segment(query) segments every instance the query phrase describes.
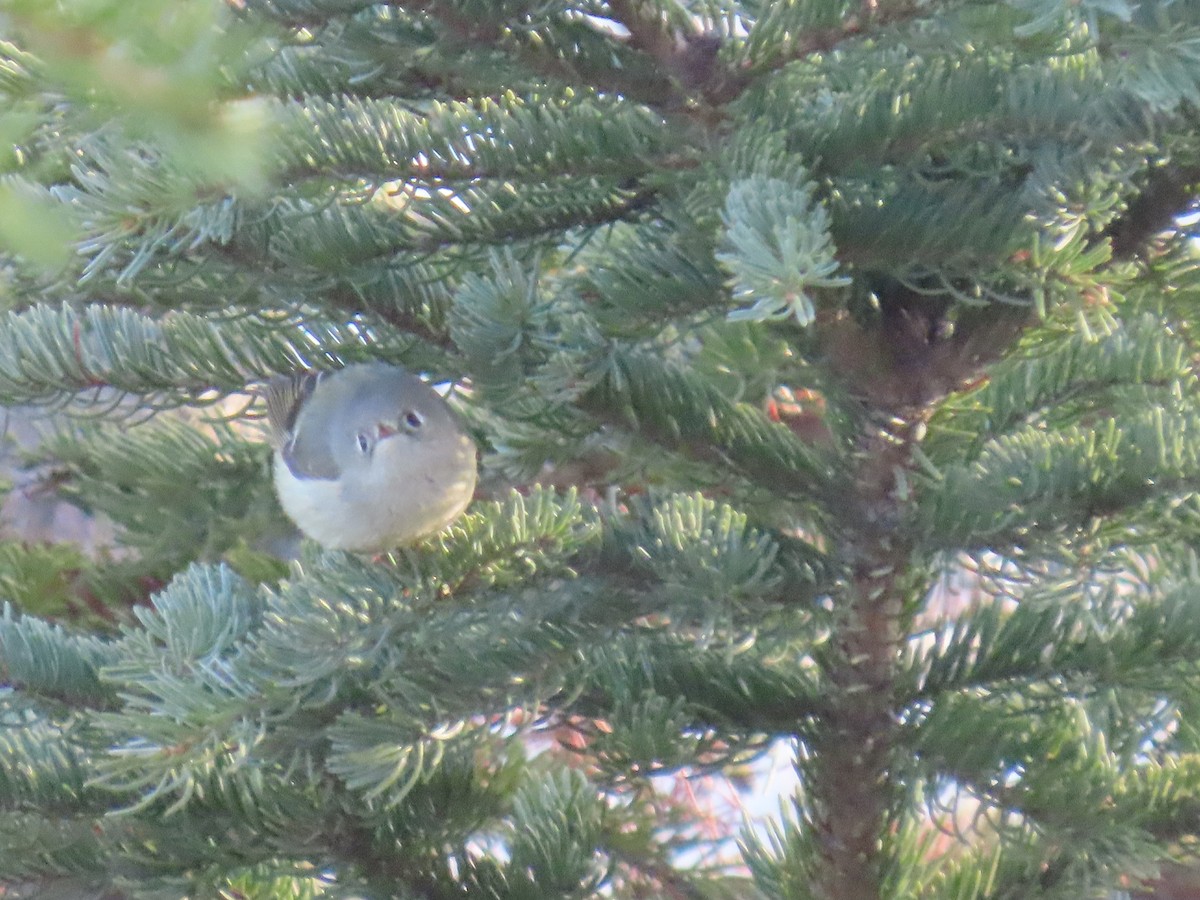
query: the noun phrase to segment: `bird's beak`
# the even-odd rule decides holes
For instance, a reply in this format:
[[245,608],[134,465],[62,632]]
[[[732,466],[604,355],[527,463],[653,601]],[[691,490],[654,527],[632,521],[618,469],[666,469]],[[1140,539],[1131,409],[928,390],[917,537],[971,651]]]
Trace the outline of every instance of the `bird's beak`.
[[380,422],[377,427],[378,435],[378,439],[382,439],[399,434],[399,429],[385,422]]

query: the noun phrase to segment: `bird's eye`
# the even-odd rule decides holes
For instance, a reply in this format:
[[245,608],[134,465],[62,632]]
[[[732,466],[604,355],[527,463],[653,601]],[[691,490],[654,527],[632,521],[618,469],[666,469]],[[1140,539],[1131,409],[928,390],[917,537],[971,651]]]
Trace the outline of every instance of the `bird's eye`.
[[356,435],[358,449],[365,455],[371,452],[373,446],[373,442],[368,434],[361,432]]
[[422,426],[424,421],[422,416],[414,410],[410,410],[405,413],[404,422],[407,429],[411,431],[416,431]]

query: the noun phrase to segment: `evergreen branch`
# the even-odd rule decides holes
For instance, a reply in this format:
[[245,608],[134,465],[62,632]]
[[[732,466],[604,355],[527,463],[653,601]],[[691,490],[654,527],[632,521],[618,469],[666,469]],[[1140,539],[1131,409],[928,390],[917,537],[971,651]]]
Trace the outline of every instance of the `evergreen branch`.
[[653,503],[631,498],[629,516],[607,517],[605,535],[610,552],[599,564],[609,571],[619,559],[625,567],[640,570],[686,597],[702,593],[721,597],[724,605],[777,593],[783,578],[775,559],[780,549],[768,534],[749,527],[746,515],[699,494],[672,495]]
[[1107,49],[1116,64],[1111,75],[1112,80],[1131,92],[1157,116],[1170,116],[1189,109],[1194,110],[1200,101],[1200,22],[1189,9],[1173,9],[1170,4],[1160,9],[1154,18],[1147,17],[1133,27],[1119,30]]
[[[1032,817],[1024,828],[1008,827],[993,854],[994,868],[986,882],[993,896],[1009,898],[1111,896],[1132,885],[1149,886],[1160,870],[1160,863],[1167,855],[1148,833],[1126,818],[1107,809],[1089,809],[1066,821],[1053,817],[1050,826]],[[997,789],[994,796],[980,789],[977,794],[984,802],[980,817],[1002,822],[1019,819],[1022,796],[1011,796],[1014,792]],[[967,878],[958,884],[979,884],[981,880]],[[1069,850],[1067,846],[1079,848],[1079,853]],[[942,896],[955,897],[960,895],[949,893]],[[1063,807],[1071,800],[1067,795]]]
[[818,850],[816,829],[811,807],[801,795],[789,802],[780,802],[779,818],[767,820],[762,828],[746,829],[740,843],[742,856],[758,890],[766,900],[817,900],[820,896],[816,890]]
[[[119,683],[127,697],[124,709],[101,716],[98,723],[112,741],[106,754],[97,760],[90,783],[114,794],[126,814],[154,808],[169,816],[187,808],[194,798],[202,798],[222,791],[235,798],[262,798],[253,804],[261,807],[269,795],[266,775],[274,768],[255,752],[268,736],[261,710],[267,705],[257,694],[257,686],[246,682],[225,661],[217,660],[198,664],[195,673],[142,673],[135,677],[123,677]],[[276,696],[274,706],[284,705]]]
[[[251,520],[262,538],[289,530],[274,512],[275,503],[263,475],[269,450],[265,441],[251,442],[228,424],[216,422],[205,429],[164,416],[134,428],[74,422],[44,436],[43,452],[67,468],[58,481],[58,495],[82,508],[105,515],[120,528],[117,539],[123,546],[137,549],[144,563],[164,573],[173,573],[194,560],[216,560],[242,540],[246,523]],[[179,485],[189,485],[187,497],[179,497]]]
[[774,178],[753,177],[734,181],[729,188],[723,213],[724,237],[715,259],[730,271],[733,300],[753,304],[728,313],[731,321],[764,321],[793,317],[802,327],[811,324],[816,315],[812,291],[849,286],[850,278],[836,274],[838,265],[828,229],[828,216],[825,206],[811,198],[815,185],[810,181],[798,184]]
[[588,301],[588,310],[606,334],[637,336],[669,317],[687,316],[728,305],[728,294],[723,284],[724,275],[714,262],[714,249],[708,236],[699,234],[692,241],[680,240],[659,218],[638,222],[615,223],[583,247],[577,255],[581,280],[580,291]]
[[[803,27],[794,29],[782,27],[797,9],[801,9],[803,19],[810,19],[809,7],[803,3],[771,4],[772,13],[759,19],[751,30],[747,45],[748,49],[760,51],[757,58],[746,57],[732,74],[726,74],[705,93],[710,103],[720,105],[732,101],[765,76],[795,61],[836,50],[851,40],[868,36],[874,32],[919,18],[925,9],[921,4],[903,0],[892,0],[885,4],[868,7],[845,16],[836,24],[824,27]],[[760,21],[765,32],[769,28],[773,33],[771,39],[754,34]],[[841,4],[833,4],[835,10]]]
[[[464,276],[455,293],[449,319],[450,332],[456,346],[460,348],[474,373],[475,382],[486,395],[500,387],[511,390],[547,363],[546,355],[534,337],[551,325],[555,309],[542,295],[536,271],[527,261],[507,249],[503,254],[494,253],[490,259],[491,277],[486,278],[471,272]],[[547,403],[540,395],[537,413],[545,414]]]
[[[654,106],[668,104],[674,99],[673,87],[669,80],[652,70],[648,71],[636,65],[614,66],[611,59],[623,48],[589,27],[569,27],[566,22],[555,22],[553,27],[532,28],[528,26],[513,28],[495,16],[480,16],[477,8],[468,14],[446,0],[420,0],[405,6],[428,14],[460,45],[490,47],[511,56],[519,65],[553,84],[584,85],[604,93],[612,93]],[[582,49],[590,46],[593,52],[609,57],[604,65],[590,65]]]
[[[1150,863],[1165,855],[1150,830],[1157,798],[1138,790],[1143,773],[1169,791],[1171,778],[1158,780],[1155,764],[1140,762],[1132,766],[1110,750],[1111,736],[1093,722],[1082,704],[1068,699],[1054,706],[980,694],[957,696],[946,711],[934,710],[914,727],[921,769],[935,770],[934,783],[947,781],[973,794],[983,805],[977,816],[1001,851],[991,878],[995,896],[1027,896],[1030,889],[1058,891],[1060,896],[1077,896],[1114,889],[1116,885],[1156,870]],[[1088,852],[1082,856],[1064,850],[1066,844],[1084,846]],[[1179,786],[1185,808],[1193,786]]]
[[573,489],[564,495],[536,486],[527,496],[513,495],[503,503],[480,504],[448,530],[435,537],[425,553],[394,558],[399,569],[440,595],[462,594],[511,585],[535,572],[541,577],[566,571],[609,580],[616,589],[654,592],[661,607],[678,604],[671,618],[681,629],[688,620],[735,616],[765,626],[764,608],[787,606],[798,616],[810,615],[803,598],[816,595],[833,580],[834,564],[809,543],[749,527],[747,516],[701,495],[671,495],[644,501],[631,497],[627,512],[597,515],[579,503]]
[[545,890],[549,896],[589,895],[599,889],[608,877],[603,838],[612,814],[583,773],[577,770],[566,769],[524,784],[514,798],[507,840],[511,855],[503,870],[503,885],[516,896]]
[[23,311],[7,313],[0,322],[0,396],[8,403],[62,404],[69,402],[116,409],[120,398],[97,389],[112,388],[121,393],[142,395],[150,405],[174,405],[217,400],[212,391],[230,392],[243,390],[248,380],[300,368],[318,368],[343,358],[354,359],[389,349],[389,345],[354,324],[266,313],[253,316],[231,310],[231,321],[174,311],[157,319],[126,309],[93,304],[81,310],[39,305]]
[[[345,713],[330,727],[331,769],[341,769],[340,779],[346,790],[340,799],[351,813],[359,811],[360,798],[367,797],[370,807],[360,813],[359,824],[377,827],[383,824],[411,848],[442,847],[464,843],[470,836],[489,829],[511,804],[512,794],[527,775],[522,743],[527,735],[519,729],[512,735],[497,736],[494,721],[466,723],[425,732],[393,711],[374,711],[370,713]],[[364,778],[366,770],[374,770],[380,777]],[[419,858],[422,850],[410,855]]]
[[[45,545],[12,539],[0,541],[0,594],[26,613],[61,622],[65,621],[97,627],[112,626],[120,603],[108,603],[96,595],[90,583],[87,556],[77,547],[61,543]],[[37,484],[23,491],[27,497],[37,495]]]
[[724,734],[729,729],[745,735],[775,735],[807,730],[808,723],[827,712],[826,687],[811,666],[800,665],[786,647],[773,647],[768,639],[757,647],[699,648],[697,644],[670,633],[632,634],[585,651],[586,670],[579,700],[568,708],[590,717],[606,717],[616,704],[649,697],[678,698],[685,703],[686,727],[702,732],[712,729]]
[[99,153],[89,170],[75,173],[81,187],[57,190],[86,235],[79,248],[89,257],[81,281],[99,281],[115,270],[115,284],[126,286],[154,265],[184,257],[203,247],[213,257],[283,272],[285,281],[303,281],[295,273],[344,274],[348,267],[383,260],[397,264],[473,244],[493,245],[554,235],[568,228],[595,226],[639,215],[657,200],[658,188],[626,188],[598,179],[567,176],[521,187],[504,180],[475,180],[455,190],[422,188],[417,184],[394,186],[363,204],[361,193],[333,196],[323,203],[292,196],[257,214],[230,196],[195,206],[195,180],[156,165],[155,160],[135,154]]
[[[635,617],[659,611],[662,601],[653,595],[616,592],[610,578],[572,577],[551,551],[557,539],[573,545],[586,541],[589,531],[553,510],[511,524],[486,507],[482,511],[495,536],[471,525],[447,538],[466,555],[477,553],[483,557],[451,567],[450,574],[470,572],[479,583],[493,582],[491,590],[477,589],[450,603],[443,595],[445,569],[431,564],[427,570],[368,566],[336,553],[313,565],[306,577],[287,582],[269,595],[270,611],[251,651],[255,681],[283,689],[287,703],[322,712],[335,696],[374,705],[384,696],[432,729],[442,723],[474,716],[490,706],[534,705],[559,685],[577,642],[605,635]],[[407,698],[417,698],[436,691],[437,708],[409,709]],[[516,571],[496,550],[507,545],[510,556],[527,573],[521,583],[514,582]],[[516,548],[507,533],[514,527],[527,530],[528,542]]]
[[[1191,346],[1160,317],[1150,312],[1094,325],[1091,333],[1079,331],[1053,320],[1027,332],[1012,354],[988,370],[987,381],[976,390],[951,397],[933,415],[923,447],[935,462],[948,453],[960,458],[973,456],[988,440],[1038,416],[1054,417],[1055,409],[1089,397],[1111,400],[1105,389],[1132,384],[1164,387],[1179,393],[1188,393],[1193,379]],[[971,442],[963,447],[963,438]]]
[[1194,753],[1186,753],[1174,756],[1167,756],[1160,760],[1148,760],[1131,771],[1120,780],[1113,796],[1119,815],[1127,816],[1161,840],[1174,841],[1194,833],[1196,818],[1200,813],[1200,758]]
[[838,564],[804,539],[751,527],[749,516],[699,493],[662,495],[653,490],[646,496],[626,499],[627,513],[603,510],[603,546],[594,559],[580,559],[576,564],[582,572],[607,573],[614,581],[629,586],[650,586],[666,603],[675,605],[670,617],[681,632],[690,619],[706,620],[705,628],[711,627],[712,618],[769,630],[772,611],[789,619],[794,627],[806,617],[820,618],[811,604],[838,580]]
[[643,0],[609,0],[608,7],[613,20],[624,26],[629,34],[628,43],[635,49],[652,57],[663,70],[669,72],[676,67],[676,59],[680,42],[670,34],[667,17],[660,4]]
[[[405,60],[407,79],[397,74],[382,78],[380,91],[393,80],[401,90],[385,91],[390,95],[410,92],[415,82],[429,90],[478,96],[494,89],[477,57],[485,56],[490,69],[499,66],[508,70],[507,84],[535,79],[534,84],[580,86],[670,109],[682,107],[682,99],[667,73],[652,65],[639,65],[639,54],[629,52],[618,39],[574,18],[545,15],[505,17],[506,9],[472,7],[446,0],[423,0],[399,5],[394,12],[411,17],[411,27],[419,28],[422,16],[442,33],[442,40],[426,36]],[[349,0],[331,5],[304,0],[252,0],[249,7],[295,27],[342,25],[340,18],[350,16],[353,23],[370,14],[369,5]],[[314,86],[326,92],[341,86],[361,95],[369,90],[362,76],[334,84],[328,71],[305,70],[298,80],[295,62],[288,80],[292,93],[310,92]],[[373,53],[358,46],[348,53],[322,35],[319,39],[328,45],[325,60],[334,55],[344,66],[353,66],[359,53],[366,54],[359,65],[372,80],[380,76],[380,56],[397,54],[394,39]],[[672,55],[673,72],[686,73],[703,59],[710,65],[715,45],[702,39],[691,42],[692,52]],[[431,50],[454,59],[452,66],[439,65],[440,59]],[[377,33],[391,23],[375,22],[370,29]],[[613,56],[623,57],[621,66],[611,65]],[[397,64],[389,59],[384,65],[393,69]]]
[[79,254],[89,258],[78,279],[84,284],[105,268],[122,265],[118,283],[127,282],[165,254],[179,256],[205,245],[227,244],[240,223],[241,206],[223,189],[216,194],[200,175],[146,149],[117,145],[108,135],[90,135],[74,158],[69,182],[52,187],[51,193],[67,210],[81,237],[74,243]]
[[276,209],[273,223],[264,223],[259,229],[275,236],[268,246],[272,265],[285,268],[294,266],[341,271],[347,266],[404,256],[423,257],[467,245],[498,247],[516,243],[557,238],[564,230],[599,226],[638,217],[656,204],[660,191],[654,187],[627,189],[590,179],[578,183],[568,178],[564,184],[537,184],[517,191],[512,184],[480,182],[453,192],[428,192],[411,186],[399,188],[390,202],[369,206],[342,203],[317,210],[303,203],[288,210],[283,203]]
[[106,681],[128,685],[133,678],[149,672],[187,674],[196,666],[233,654],[242,640],[260,625],[264,604],[252,586],[225,565],[191,565],[177,575],[166,588],[155,595],[151,607],[139,607],[133,612],[138,625],[124,627],[113,648],[116,659],[103,672]]
[[[326,709],[331,691],[348,699],[367,686],[361,682],[368,674],[375,687],[373,707],[385,696],[395,705],[396,727],[417,729],[404,754],[418,753],[420,729],[434,729],[478,714],[481,698],[507,696],[506,704],[534,702],[526,694],[561,682],[565,648],[577,645],[581,635],[605,633],[631,616],[653,614],[666,602],[649,588],[644,598],[622,598],[614,589],[613,578],[582,578],[560,583],[562,568],[537,563],[537,550],[553,556],[551,545],[535,535],[561,533],[573,518],[546,506],[547,491],[533,505],[554,515],[531,511],[515,527],[526,533],[527,550],[517,549],[501,554],[452,534],[446,539],[464,556],[523,558],[522,568],[536,567],[538,580],[559,584],[553,592],[509,594],[496,589],[514,577],[473,563],[468,568],[486,571],[492,590],[460,604],[447,604],[441,588],[445,572],[438,568],[413,578],[402,569],[389,572],[334,556],[304,580],[286,584],[271,602],[278,612],[268,616],[253,652],[255,679],[284,688],[291,701]],[[439,684],[437,719],[429,719],[429,711],[407,710],[406,698]],[[404,757],[395,771],[407,773],[398,784],[406,791],[412,789],[407,780],[422,772],[416,757]],[[778,697],[786,676],[767,675],[758,702]],[[499,529],[507,520],[499,507],[482,517]],[[738,683],[754,686],[762,679],[747,668]],[[782,702],[791,718],[803,701],[791,699]],[[678,666],[696,665],[681,647]],[[744,697],[727,703],[729,709],[745,710]],[[714,689],[708,681],[701,702],[709,703]],[[369,674],[354,660],[374,659]],[[512,546],[499,531],[495,546]],[[516,684],[511,683],[511,674],[518,669],[525,673]],[[447,556],[431,552],[430,564]],[[465,537],[483,531],[467,526]],[[380,764],[397,766],[394,755]],[[578,544],[582,535],[574,534],[569,543]],[[354,585],[352,596],[345,593],[347,585]],[[395,591],[404,584],[403,600]],[[450,672],[458,683],[451,689]]]
[[329,742],[328,771],[339,778],[349,791],[371,804],[378,803],[386,808],[402,805],[422,782],[428,781],[440,766],[448,745],[466,745],[478,752],[486,747],[479,734],[464,723],[446,723],[445,727],[431,734],[417,726],[406,716],[379,714],[371,715],[350,711],[342,714],[326,731],[325,736]]
[[239,819],[252,818],[251,828],[288,821],[307,800],[292,790],[279,791],[278,779],[286,777],[286,767],[263,751],[269,737],[280,738],[268,725],[268,712],[291,707],[293,699],[256,672],[245,657],[246,646],[261,624],[265,605],[255,589],[224,566],[191,566],[154,598],[152,609],[137,609],[137,626],[127,626],[112,647],[113,659],[102,676],[121,693],[122,707],[102,715],[93,723],[106,738],[107,753],[94,761],[89,783],[115,793],[128,812],[152,807],[168,814],[195,808],[198,802],[238,809]]
[[0,807],[6,815],[17,811],[35,809],[44,814],[78,815],[83,808],[101,814],[107,807],[107,798],[98,796],[85,785],[88,774],[89,755],[86,748],[73,739],[72,731],[79,729],[79,723],[55,724],[13,706],[0,696]]
[[366,9],[375,4],[375,0],[240,0],[239,6],[247,15],[264,17],[294,27],[300,27],[320,25],[335,17],[350,15]]
[[[110,669],[110,676],[121,683],[128,702],[125,710],[102,720],[114,736],[133,735],[133,743],[117,739],[115,754],[101,762],[99,781],[143,804],[174,799],[170,806],[191,819],[204,814],[204,807],[237,809],[240,818],[252,814],[256,826],[278,834],[281,823],[309,819],[274,805],[287,799],[263,792],[289,771],[272,766],[261,754],[286,750],[286,729],[277,725],[278,734],[262,739],[261,724],[246,732],[246,714],[257,708],[256,719],[277,703],[307,705],[293,691],[295,679],[289,679],[283,692],[275,690],[281,674],[261,651],[273,641],[258,642],[246,666],[238,662],[240,638],[255,626],[238,611],[236,584],[216,588],[233,605],[235,628],[219,608],[209,608],[216,569],[196,569],[158,598],[155,612],[122,639],[124,667]],[[404,641],[409,651],[404,668],[413,675],[421,671],[410,651],[419,645],[452,667],[455,661],[443,659],[451,641],[463,639],[462,617],[452,613],[431,630],[420,626]],[[381,749],[393,754],[396,742],[393,728],[381,737],[376,728],[369,740],[347,743],[338,766],[366,792],[376,783],[362,776],[362,765],[373,766]],[[290,630],[306,627],[302,610],[291,604],[286,622],[267,616],[266,631],[283,626]],[[206,685],[201,697],[183,690],[178,674],[192,669]],[[399,700],[413,689],[407,679],[376,695],[371,705],[377,709],[383,695]],[[490,627],[479,635],[489,647],[512,646],[512,639]],[[512,651],[527,662],[546,658],[518,645]],[[470,642],[463,650],[478,665],[483,645]],[[405,803],[413,800],[418,783],[392,799]],[[205,623],[197,634],[188,629],[198,614]],[[534,623],[546,619],[540,610],[526,609]],[[314,584],[324,606],[330,592]],[[345,584],[345,569],[328,580]],[[383,586],[389,579],[375,572],[373,582]],[[387,871],[400,878],[404,871],[390,864]],[[450,724],[443,713],[436,718],[440,728]],[[602,593],[596,599],[611,605],[611,594]],[[502,670],[508,673],[515,657],[507,657]],[[428,756],[418,773],[430,773]],[[369,568],[363,567],[359,578],[373,576]],[[322,707],[332,698],[325,687]],[[311,656],[303,662],[310,677]],[[470,692],[473,704],[478,702],[478,693]],[[343,626],[340,639],[351,637]],[[337,690],[343,702],[351,697]],[[429,674],[440,681],[445,673]],[[405,712],[399,722],[411,722]],[[345,610],[344,599],[335,606]]]
[[63,704],[69,707],[104,708],[115,700],[111,691],[100,682],[99,668],[112,659],[111,649],[97,639],[70,635],[61,628],[32,617],[20,617],[6,601],[0,611],[0,685],[15,688],[23,695],[46,701],[53,705]]
[[689,92],[698,91],[710,93],[713,85],[723,83],[727,77],[718,60],[721,41],[719,37],[697,33],[694,20],[677,14],[674,22],[669,21],[670,13],[679,11],[670,5],[660,10],[659,4],[642,0],[608,0],[609,15],[627,29],[629,46],[653,60],[657,69],[683,89],[674,91],[675,96],[664,95],[656,104],[667,108],[684,106]]
[[617,695],[587,720],[571,722],[572,730],[586,746],[588,755],[595,757],[597,766],[616,782],[626,779],[631,771],[651,776],[683,770],[691,772],[719,772],[731,766],[746,764],[763,753],[769,739],[759,732],[744,736],[730,730],[725,722],[716,728],[704,720],[716,718],[706,711],[698,714],[693,703],[682,697],[666,697],[652,692],[637,696]]
[[9,40],[0,40],[0,93],[12,99],[25,97],[35,93],[39,87],[40,63],[34,56]]
[[1027,219],[1030,200],[1021,189],[996,177],[958,179],[944,184],[904,181],[883,192],[887,198],[881,202],[879,187],[871,191],[869,203],[847,191],[830,203],[831,231],[841,261],[862,268],[905,272],[923,264],[937,269],[958,267],[969,269],[998,264],[1031,240],[1031,227]]
[[754,65],[756,60],[761,65],[773,58],[778,59],[805,39],[812,40],[817,34],[827,33],[842,26],[852,14],[852,6],[849,2],[829,3],[812,2],[808,0],[786,0],[760,7],[756,18],[751,22],[745,39],[735,46],[735,67],[740,68]]
[[[88,304],[156,313],[160,319],[174,309],[187,309],[235,331],[243,317],[270,319],[255,314],[274,309],[280,321],[324,316],[306,298],[319,298],[324,308],[341,311],[340,321],[351,323],[365,335],[389,339],[389,355],[402,357],[415,370],[444,372],[452,345],[445,331],[445,314],[450,302],[456,272],[476,265],[476,256],[460,249],[433,257],[374,260],[331,274],[282,265],[248,247],[248,243],[218,247],[200,263],[193,259],[163,259],[160,264],[140,271],[132,285],[110,269],[98,270],[88,282],[87,290],[54,290],[55,297],[76,310]],[[308,364],[318,364],[318,357],[311,356]],[[315,340],[320,332],[308,336]]]
[[412,271],[419,264],[402,266],[400,271],[390,268],[366,284],[334,284],[324,294],[330,306],[350,316],[358,315],[365,309],[388,325],[411,336],[425,346],[434,347],[447,353],[453,351],[454,345],[441,322],[445,307],[449,305],[449,290],[447,286],[444,292],[424,291],[420,276]]
[[468,47],[442,40],[445,31],[434,21],[419,14],[408,14],[394,5],[375,4],[352,14],[293,31],[292,42],[284,45],[248,74],[249,88],[265,95],[291,97],[348,95],[394,101],[398,96],[422,101],[431,98],[473,101],[482,96],[495,96],[499,84],[512,91],[536,88],[527,70],[497,50]]
[[97,883],[103,884],[111,878],[113,845],[106,839],[106,830],[93,815],[67,816],[25,811],[7,811],[0,819],[0,876],[8,884],[26,880],[36,882],[40,887],[65,885],[69,889],[83,887],[94,890]]
[[1159,407],[1137,414],[1100,420],[1093,427],[1068,426],[1051,433],[1033,424],[988,442],[974,461],[946,468],[921,493],[919,521],[930,547],[1022,546],[1057,530],[1079,527],[1094,519],[1112,516],[1155,497],[1189,492],[1200,478],[1199,419],[1190,409],[1171,414]]
[[[1077,698],[989,693],[980,689],[942,695],[928,705],[914,709],[905,727],[912,732],[909,742],[919,766],[933,783],[950,780],[969,786],[982,797],[1029,820],[1066,824],[1073,818],[1093,818],[1102,811],[1114,788],[1115,763],[1104,744],[1104,736],[1092,726]],[[1053,777],[1040,771],[1026,779],[1008,777],[1015,770],[1025,776],[1033,760],[1053,758],[1053,765],[1038,768],[1053,769]]]
[[636,216],[656,202],[660,187],[621,186],[612,181],[567,175],[522,186],[503,180],[474,180],[454,190],[400,184],[372,195],[366,204],[360,188],[348,194],[336,193],[320,202],[292,195],[255,214],[232,196],[196,205],[195,194],[203,188],[192,177],[171,171],[149,155],[96,150],[89,169],[76,168],[79,187],[57,189],[84,233],[79,250],[89,258],[80,278],[85,283],[115,269],[117,285],[126,284],[156,263],[186,256],[202,247],[212,256],[275,269],[344,273],[349,266],[398,256],[419,257],[474,244],[493,245],[558,235],[565,229],[602,225]]
[[476,503],[468,514],[431,539],[420,555],[405,551],[395,562],[421,583],[438,595],[469,594],[497,587],[512,587],[536,572],[543,578],[554,572],[570,572],[564,557],[584,552],[600,538],[600,520],[580,502],[574,489],[562,494],[535,486],[525,497],[512,492],[504,502]]
[[1142,279],[1128,287],[1129,300],[1138,306],[1144,306],[1168,316],[1173,331],[1191,347],[1194,354],[1200,354],[1200,340],[1190,322],[1190,315],[1200,294],[1200,261],[1194,253],[1194,242],[1185,230],[1180,230],[1162,243],[1158,251],[1138,261],[1138,271],[1144,274]]
[[646,351],[615,348],[594,368],[593,386],[578,402],[584,410],[632,429],[689,457],[730,468],[763,485],[797,499],[816,498],[836,490],[833,478],[822,457],[811,447],[797,440],[786,426],[769,421],[759,409],[730,401],[712,385]]
[[[1103,61],[1079,67],[1058,67],[1046,63],[1020,64],[1014,54],[1001,49],[987,55],[952,55],[930,58],[896,51],[885,71],[851,92],[843,87],[834,95],[845,102],[829,102],[803,80],[813,78],[807,71],[783,77],[746,101],[749,112],[774,116],[787,136],[789,150],[803,153],[817,173],[844,176],[863,166],[910,168],[940,182],[948,169],[974,178],[990,169],[998,177],[1012,183],[1041,168],[1058,169],[1064,161],[1025,150],[991,156],[978,143],[997,140],[1025,146],[1047,132],[1054,132],[1064,149],[1076,148],[1092,161],[1102,150],[1144,138],[1151,124],[1137,99],[1127,88],[1116,85]],[[812,98],[799,104],[785,102],[803,85]],[[1095,140],[1102,133],[1106,143]]]
[[182,811],[168,818],[156,811],[154,833],[129,816],[103,815],[104,810],[71,815],[49,815],[21,812],[7,814],[0,822],[0,878],[34,878],[44,886],[60,880],[65,889],[105,890],[107,896],[122,897],[130,882],[154,886],[173,895],[212,896],[238,882],[252,866],[263,879],[280,878],[279,889],[291,897],[316,897],[303,892],[302,885],[313,878],[312,866],[302,858],[287,859],[288,852],[311,853],[312,820],[297,828],[301,816],[338,815],[335,809],[315,809],[311,806],[288,810],[297,818],[263,840],[266,829],[256,822],[250,828],[244,819],[247,809],[238,809],[236,818],[217,810]]
[[[364,266],[354,266],[341,273],[333,273],[322,286],[334,293],[334,300],[345,304],[346,312],[365,308],[386,321],[399,317],[396,326],[439,344],[446,340],[446,320],[455,289],[463,275],[480,267],[492,251],[486,248],[458,247],[441,254],[422,256],[407,256],[370,262]],[[351,305],[356,299],[362,306]]]
[[[413,83],[421,80],[420,52],[431,44],[429,34],[415,21],[398,20],[392,8],[375,6],[344,18],[340,17],[293,31],[292,41],[282,40],[268,57],[245,73],[248,89],[262,95],[286,98],[313,96],[328,97],[351,93],[360,97],[396,97],[412,90]],[[394,52],[391,66],[381,65],[381,58]]]
[[[371,260],[330,273],[308,271],[274,260],[257,249],[257,241],[248,240],[216,247],[202,265],[196,266],[186,260],[172,260],[161,268],[140,271],[134,296],[139,300],[154,300],[156,306],[199,308],[214,306],[209,313],[214,319],[241,317],[252,311],[275,309],[299,317],[315,317],[315,308],[297,301],[297,297],[319,296],[323,302],[369,333],[381,334],[379,324],[384,323],[416,339],[407,348],[418,354],[426,345],[443,351],[439,362],[444,364],[444,352],[453,349],[444,325],[457,274],[478,264],[478,254],[462,248],[431,256],[424,254]],[[115,287],[110,300],[96,288],[106,273],[98,273],[87,299],[116,306],[130,305],[129,286]],[[414,368],[426,370],[424,358]]]
[[642,107],[610,98],[565,95],[555,104],[541,97],[536,104],[508,93],[494,100],[485,98],[469,102],[435,103],[420,115],[393,100],[340,97],[328,101],[315,96],[284,106],[284,177],[401,179],[436,184],[502,178],[528,180],[566,175],[577,178],[589,174],[619,179],[636,177],[663,166],[678,151],[669,145],[663,121]]
[[1070,584],[1066,590],[1027,597],[1010,613],[997,603],[982,606],[940,630],[932,644],[920,639],[910,644],[902,678],[903,690],[911,699],[936,698],[951,691],[984,688],[994,691],[1018,691],[1024,683],[1058,684],[1060,689],[1133,686],[1169,692],[1179,684],[1179,672],[1193,669],[1200,650],[1200,586],[1189,581],[1171,589],[1158,598],[1133,601],[1118,597],[1114,586],[1101,596],[1079,584]]

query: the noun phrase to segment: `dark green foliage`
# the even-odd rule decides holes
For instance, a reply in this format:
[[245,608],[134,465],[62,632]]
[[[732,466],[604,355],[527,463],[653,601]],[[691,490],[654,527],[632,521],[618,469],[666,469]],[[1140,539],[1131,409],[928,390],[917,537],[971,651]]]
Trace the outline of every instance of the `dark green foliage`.
[[[648,897],[965,900],[1105,897],[1152,884],[1165,860],[1188,864],[1200,807],[1200,408],[1196,405],[1200,256],[1180,217],[1200,189],[1200,6],[1180,0],[666,2],[662,0],[83,2],[12,1],[0,7],[0,403],[48,406],[59,414],[24,460],[60,499],[115,523],[118,542],[92,557],[76,547],[0,541],[0,890],[19,896],[487,898]],[[273,497],[257,387],[270,375],[374,359],[404,365],[449,388],[481,451],[481,494],[458,522],[420,544],[370,559],[298,544]],[[764,761],[793,752],[798,780],[790,795],[747,806],[747,826],[713,810],[725,790],[752,801]],[[664,776],[690,779],[694,803],[664,789]]]

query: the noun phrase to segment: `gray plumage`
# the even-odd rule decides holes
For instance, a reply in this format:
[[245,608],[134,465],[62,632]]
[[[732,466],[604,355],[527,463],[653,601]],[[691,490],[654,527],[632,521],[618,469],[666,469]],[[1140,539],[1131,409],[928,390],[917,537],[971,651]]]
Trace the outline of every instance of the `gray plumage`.
[[410,542],[442,528],[460,514],[472,496],[476,474],[474,446],[444,399],[418,377],[400,368],[380,363],[354,364],[337,372],[274,377],[264,391],[272,443],[275,448],[275,483],[283,508],[305,533],[329,547],[373,551]]

